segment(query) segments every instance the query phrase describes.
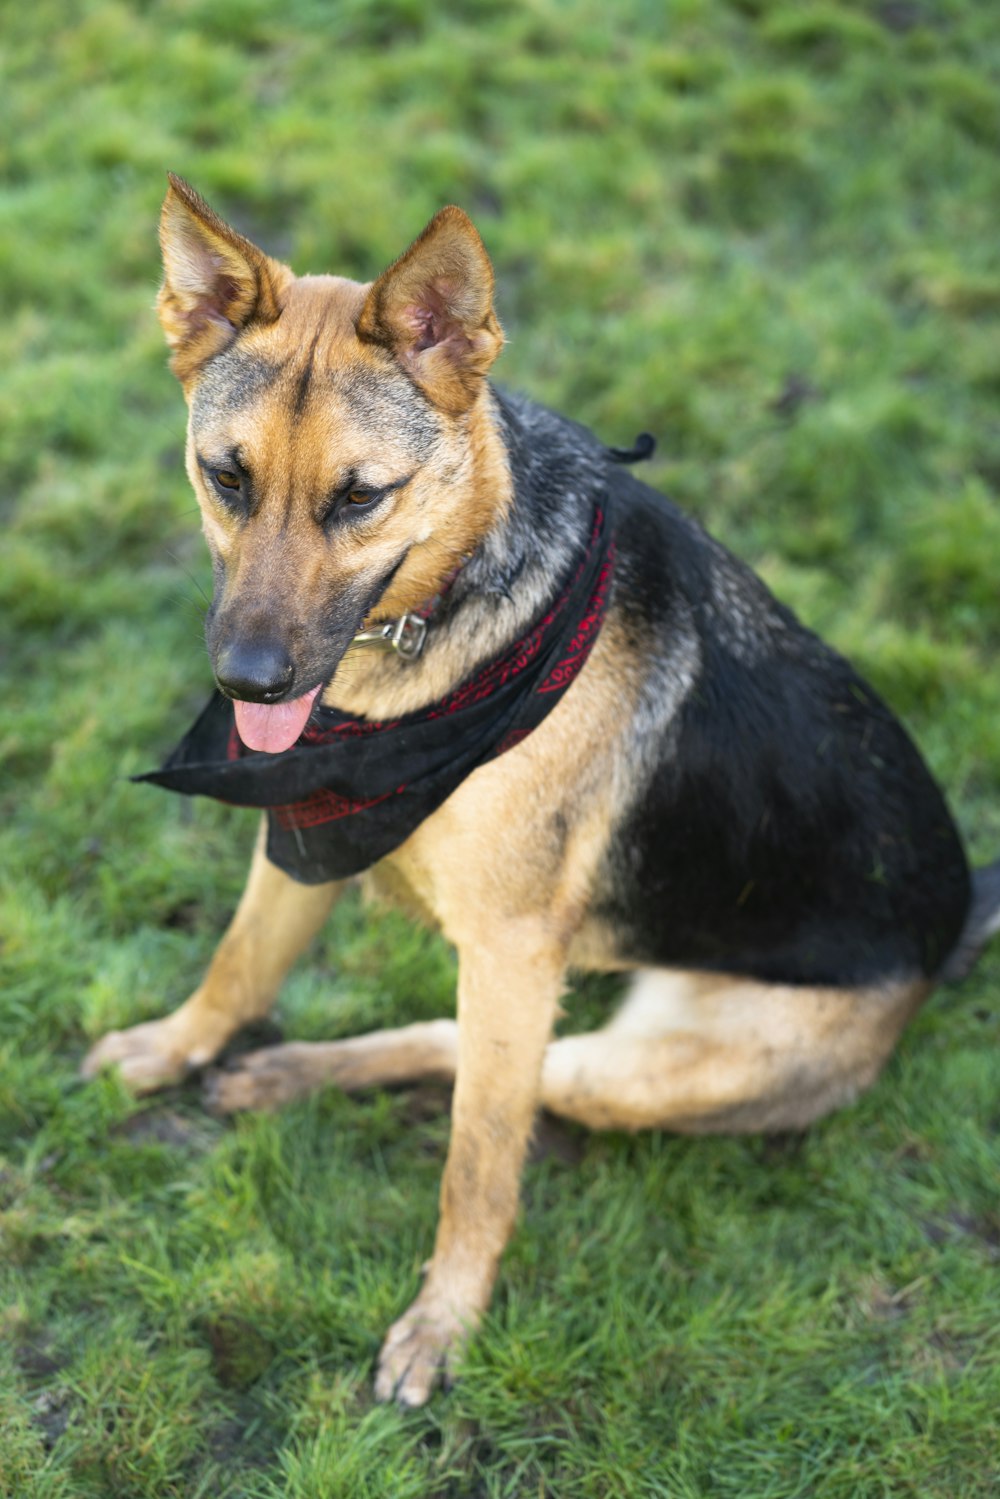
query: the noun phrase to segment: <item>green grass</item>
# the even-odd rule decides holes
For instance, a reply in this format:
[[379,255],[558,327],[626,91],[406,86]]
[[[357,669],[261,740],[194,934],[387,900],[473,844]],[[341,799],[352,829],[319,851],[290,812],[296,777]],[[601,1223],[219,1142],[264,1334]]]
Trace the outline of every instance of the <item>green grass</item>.
[[[905,717],[948,790],[976,858],[1000,852],[1000,419],[1000,34],[991,7],[973,0],[619,0],[285,0],[137,0],[133,2],[5,6],[0,67],[0,598],[5,704],[0,726],[0,1494],[26,1499],[275,1499],[279,1496],[724,1496],[728,1499],[964,1499],[1000,1490],[1000,948],[965,987],[935,997],[868,1098],[793,1141],[594,1137],[558,1129],[526,1176],[523,1219],[504,1263],[494,1307],[455,1390],[411,1416],[371,1404],[372,1363],[384,1328],[409,1302],[431,1240],[448,1123],[425,1093],[347,1100],[330,1093],[272,1118],[211,1121],[192,1086],[136,1105],[112,1078],[75,1082],[84,1047],[108,1027],[165,1013],[195,982],[238,894],[252,836],[252,816],[130,785],[186,725],[210,682],[199,623],[209,575],[181,463],[183,414],[151,309],[158,273],[154,227],[167,167],[187,175],[232,221],[300,269],[373,274],[448,200],[472,212],[494,257],[508,345],[499,374],[624,444],[643,428],[662,440],[650,475],[758,566],[783,598],[850,655]],[[346,905],[289,984],[277,1015],[286,1036],[326,1036],[448,1011],[452,956],[401,920]],[[587,984],[570,1020],[599,1013],[607,986]]]

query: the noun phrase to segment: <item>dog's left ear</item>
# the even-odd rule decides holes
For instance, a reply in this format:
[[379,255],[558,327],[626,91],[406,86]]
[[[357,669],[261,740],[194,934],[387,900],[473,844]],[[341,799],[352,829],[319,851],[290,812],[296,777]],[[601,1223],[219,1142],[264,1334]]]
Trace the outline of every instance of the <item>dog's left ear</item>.
[[453,415],[468,409],[505,340],[492,306],[494,279],[491,263],[478,232],[461,209],[451,206],[441,209],[407,251],[372,284],[356,326],[359,338],[390,349],[434,403]]
[[156,303],[159,317],[172,353],[171,367],[183,384],[237,337],[238,332],[252,323],[268,324],[280,314],[282,294],[294,277],[289,269],[271,258],[220,218],[186,181],[170,173],[170,187],[161,212],[160,235],[165,277]]

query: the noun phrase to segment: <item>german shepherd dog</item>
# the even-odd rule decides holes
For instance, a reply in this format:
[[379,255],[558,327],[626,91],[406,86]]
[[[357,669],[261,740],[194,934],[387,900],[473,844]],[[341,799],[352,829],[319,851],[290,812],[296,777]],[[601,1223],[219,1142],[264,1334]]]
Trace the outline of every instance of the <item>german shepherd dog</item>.
[[[185,756],[193,789],[268,808],[243,898],[199,988],[168,1018],[104,1036],[86,1058],[85,1073],[113,1063],[136,1092],[151,1091],[211,1062],[240,1027],[263,1016],[353,872],[433,923],[458,950],[457,1016],[326,1044],[290,1044],[254,1052],[209,1081],[221,1111],[270,1107],[328,1083],[350,1091],[432,1077],[454,1080],[452,1123],[435,1246],[416,1300],[387,1334],[376,1373],[377,1397],[420,1406],[484,1312],[517,1211],[520,1170],[538,1106],[596,1129],[714,1132],[798,1130],[871,1086],[906,1024],[939,980],[964,973],[1000,923],[1000,863],[971,873],[943,798],[902,727],[848,664],[795,620],[750,571],[626,467],[585,429],[486,380],[504,339],[493,308],[493,270],[477,230],[458,207],[443,208],[400,259],[368,286],[332,276],[296,276],[222,221],[186,183],[172,176],[160,223],[165,275],[157,308],[190,411],[186,457],[216,575],[206,637],[216,682],[223,782],[213,786],[201,743]],[[569,970],[628,971],[623,1005],[597,1033],[552,1038]]]

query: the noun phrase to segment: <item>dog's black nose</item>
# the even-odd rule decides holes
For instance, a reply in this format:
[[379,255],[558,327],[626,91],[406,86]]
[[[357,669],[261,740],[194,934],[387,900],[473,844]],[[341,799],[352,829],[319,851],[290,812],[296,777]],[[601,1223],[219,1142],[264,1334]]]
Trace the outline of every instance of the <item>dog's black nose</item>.
[[295,669],[284,647],[274,642],[242,641],[228,646],[220,654],[215,665],[215,675],[220,689],[230,697],[238,700],[259,703],[270,703],[283,696],[292,683]]

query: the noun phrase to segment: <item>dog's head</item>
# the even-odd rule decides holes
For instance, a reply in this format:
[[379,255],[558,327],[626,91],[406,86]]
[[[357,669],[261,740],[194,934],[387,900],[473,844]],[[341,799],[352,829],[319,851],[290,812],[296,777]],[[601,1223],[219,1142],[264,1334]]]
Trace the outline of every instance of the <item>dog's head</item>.
[[216,578],[207,630],[210,657],[220,688],[239,703],[265,705],[237,711],[241,734],[262,749],[281,749],[298,737],[317,692],[331,677],[362,622],[397,616],[429,599],[493,524],[509,496],[503,461],[487,453],[486,375],[504,340],[492,307],[493,271],[478,233],[461,209],[443,208],[401,258],[369,286],[331,276],[296,276],[222,221],[186,183],[172,176],[160,223],[165,278],[158,299],[159,314],[190,409],[186,465],[201,507]]

